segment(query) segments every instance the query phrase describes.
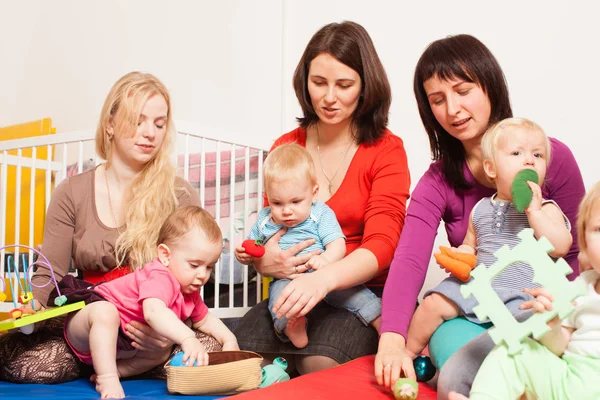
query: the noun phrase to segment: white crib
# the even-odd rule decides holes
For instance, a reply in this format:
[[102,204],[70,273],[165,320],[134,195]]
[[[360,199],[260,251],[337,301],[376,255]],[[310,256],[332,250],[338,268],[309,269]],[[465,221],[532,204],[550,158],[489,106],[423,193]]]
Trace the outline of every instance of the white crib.
[[[34,233],[43,229],[44,219],[36,209],[36,199],[43,198],[43,212],[47,209],[53,188],[68,176],[79,173],[102,162],[95,153],[94,144],[95,130],[84,130],[0,142],[0,247],[16,243],[35,247]],[[232,143],[221,139],[224,135],[197,124],[184,121],[176,121],[177,135],[173,158],[178,167],[178,174],[198,189],[202,204],[215,218],[225,237],[230,241],[232,249],[247,234],[256,215],[262,206],[262,166],[266,151],[241,143]],[[238,264],[232,254],[228,256],[224,253],[213,273],[211,280],[202,290],[203,294],[213,296],[213,301],[206,304],[220,318],[241,317],[252,305],[261,300],[261,277],[249,272],[249,267]],[[7,259],[12,256],[16,270],[22,269],[23,259],[32,260],[32,251],[26,252],[16,247],[0,251],[0,275],[13,281],[13,298],[18,298],[18,275],[7,270]],[[6,312],[13,308],[13,302],[0,303],[0,312]],[[15,241],[7,244],[7,229]],[[40,152],[48,152],[44,160],[37,158]],[[11,212],[7,213],[7,205],[11,205]]]

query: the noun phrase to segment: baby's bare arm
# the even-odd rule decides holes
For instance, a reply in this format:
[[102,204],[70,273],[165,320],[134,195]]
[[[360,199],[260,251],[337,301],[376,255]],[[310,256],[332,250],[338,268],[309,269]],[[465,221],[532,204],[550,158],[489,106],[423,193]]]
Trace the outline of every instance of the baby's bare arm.
[[327,265],[340,260],[343,259],[346,253],[346,246],[344,238],[338,238],[329,243],[325,246],[325,250],[322,254],[313,256],[307,263],[307,267],[314,270],[317,270]]
[[240,350],[235,336],[220,319],[209,312],[203,319],[193,324],[193,328],[214,337],[223,346],[223,350]]

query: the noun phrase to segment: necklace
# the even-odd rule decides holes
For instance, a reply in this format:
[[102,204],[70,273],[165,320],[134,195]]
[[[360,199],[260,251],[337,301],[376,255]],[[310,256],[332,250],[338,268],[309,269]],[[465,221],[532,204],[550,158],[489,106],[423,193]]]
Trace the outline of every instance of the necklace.
[[109,184],[108,181],[106,165],[105,166],[105,180],[107,191],[109,203],[109,207],[111,214],[112,217],[116,226],[116,229],[119,236],[121,235],[121,233],[119,229],[119,224],[117,220],[113,209],[111,197]]
[[341,168],[352,145],[353,141],[350,142],[345,152],[341,162],[339,166],[331,178],[327,174],[324,169],[324,168],[320,154],[320,138],[319,125],[317,122],[316,126],[317,134],[317,153],[322,172],[328,182],[328,189],[330,197],[333,193],[333,185],[332,181],[334,180]]

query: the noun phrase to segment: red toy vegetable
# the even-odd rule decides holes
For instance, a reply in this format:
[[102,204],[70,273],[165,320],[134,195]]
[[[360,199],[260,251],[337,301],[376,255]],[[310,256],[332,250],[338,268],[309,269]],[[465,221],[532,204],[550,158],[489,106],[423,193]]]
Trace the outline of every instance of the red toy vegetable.
[[261,258],[265,253],[265,249],[261,240],[259,239],[256,240],[248,239],[242,243],[242,246],[247,254],[257,258]]

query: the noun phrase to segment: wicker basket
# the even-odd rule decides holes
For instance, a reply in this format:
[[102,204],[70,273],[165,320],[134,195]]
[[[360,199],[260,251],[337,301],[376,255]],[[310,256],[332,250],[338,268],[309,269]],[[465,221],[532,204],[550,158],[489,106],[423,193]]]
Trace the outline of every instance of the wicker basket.
[[262,374],[261,363],[263,359],[259,354],[248,351],[222,351],[220,352],[209,352],[209,365],[193,367],[176,367],[168,365],[169,361],[165,366],[167,373],[167,388],[170,393],[177,393],[189,395],[230,395],[258,388],[261,382]]

